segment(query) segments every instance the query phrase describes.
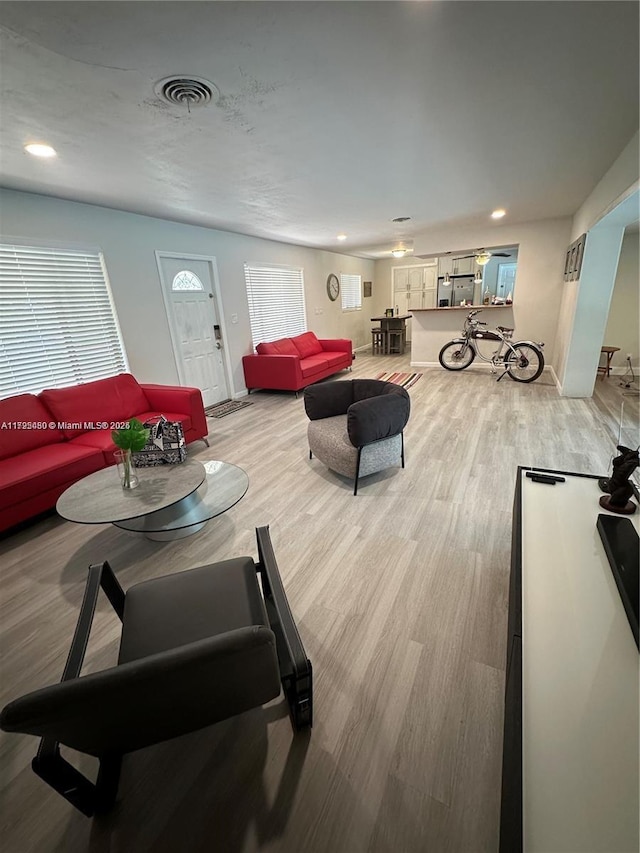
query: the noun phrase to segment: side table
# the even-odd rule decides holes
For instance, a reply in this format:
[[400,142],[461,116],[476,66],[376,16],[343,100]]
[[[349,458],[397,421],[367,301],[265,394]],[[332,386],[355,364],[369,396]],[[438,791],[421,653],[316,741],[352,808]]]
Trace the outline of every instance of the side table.
[[597,373],[601,375],[602,378],[610,376],[611,363],[614,353],[620,351],[619,347],[602,346],[601,353],[606,356],[606,364],[597,368]]

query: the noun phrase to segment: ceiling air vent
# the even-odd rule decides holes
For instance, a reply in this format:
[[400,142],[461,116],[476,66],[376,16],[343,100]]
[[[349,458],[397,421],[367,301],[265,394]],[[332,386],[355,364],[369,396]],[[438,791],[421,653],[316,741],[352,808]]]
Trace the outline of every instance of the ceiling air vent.
[[218,98],[218,90],[214,84],[202,78],[190,76],[180,76],[176,77],[165,78],[157,83],[154,88],[157,95],[170,104],[186,106],[188,110],[192,106],[203,106]]

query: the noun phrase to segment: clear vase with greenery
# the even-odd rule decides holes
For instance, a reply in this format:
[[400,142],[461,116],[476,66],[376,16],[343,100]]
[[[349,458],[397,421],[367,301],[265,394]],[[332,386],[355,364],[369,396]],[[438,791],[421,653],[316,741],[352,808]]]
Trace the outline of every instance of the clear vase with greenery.
[[139,485],[131,453],[141,451],[148,439],[150,432],[137,418],[131,418],[127,427],[112,431],[112,440],[119,450],[114,453],[120,474],[123,489],[131,489]]

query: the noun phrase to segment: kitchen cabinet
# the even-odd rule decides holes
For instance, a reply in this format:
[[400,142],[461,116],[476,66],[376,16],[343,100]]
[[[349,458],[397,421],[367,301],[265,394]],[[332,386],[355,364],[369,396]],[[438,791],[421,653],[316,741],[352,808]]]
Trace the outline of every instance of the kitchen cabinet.
[[438,275],[443,277],[446,272],[450,275],[473,275],[476,270],[475,256],[467,258],[463,258],[455,256],[447,256],[438,258]]
[[423,308],[435,308],[436,304],[437,278],[437,264],[435,259],[431,263],[406,267],[393,267],[393,305],[398,307],[401,315],[407,313],[414,309]]

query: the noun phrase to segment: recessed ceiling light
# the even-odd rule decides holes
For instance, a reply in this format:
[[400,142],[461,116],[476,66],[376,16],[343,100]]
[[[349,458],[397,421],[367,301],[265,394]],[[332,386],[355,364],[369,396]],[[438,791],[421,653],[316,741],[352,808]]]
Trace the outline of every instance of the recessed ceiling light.
[[25,145],[25,150],[32,155],[43,158],[50,158],[56,156],[56,151],[51,146],[40,143],[33,143]]
[[339,241],[343,241],[347,239],[347,235],[345,234],[339,234],[338,233],[337,238]]
[[503,209],[497,209],[492,212],[491,217],[494,219],[499,219],[505,216],[507,212]]
[[392,222],[399,223],[405,222],[410,220],[411,218],[412,217],[404,216],[400,216],[402,217],[397,217],[391,220]]

